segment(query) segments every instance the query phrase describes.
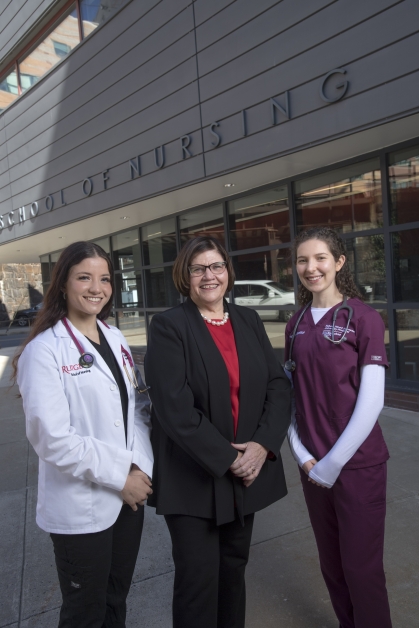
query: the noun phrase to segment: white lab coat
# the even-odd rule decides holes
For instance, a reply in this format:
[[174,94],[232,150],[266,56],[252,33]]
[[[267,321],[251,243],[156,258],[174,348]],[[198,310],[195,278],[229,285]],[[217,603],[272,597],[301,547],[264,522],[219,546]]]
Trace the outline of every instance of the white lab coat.
[[[88,340],[70,323],[72,331],[85,350],[93,354],[95,358],[94,365],[88,369],[80,368],[78,362],[80,353],[61,321],[53,327],[40,334],[26,346],[18,362],[18,384],[23,399],[27,436],[39,457],[38,503],[36,520],[39,527],[48,532],[67,534],[91,533],[107,529],[116,521],[123,502],[120,492],[124,486],[132,463],[137,464],[147,475],[152,476],[153,457],[150,439],[150,403],[147,394],[139,395],[130,383],[122,366],[121,344],[129,351],[125,338],[117,328],[99,324],[122,370],[128,393],[127,441],[125,441],[124,424],[119,389],[106,363]],[[141,383],[140,374],[136,368],[137,379]]]

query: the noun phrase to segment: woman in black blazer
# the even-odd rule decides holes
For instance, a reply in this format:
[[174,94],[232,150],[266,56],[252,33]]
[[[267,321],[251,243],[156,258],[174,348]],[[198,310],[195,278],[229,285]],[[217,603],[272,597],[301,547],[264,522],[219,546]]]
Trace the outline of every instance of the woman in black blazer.
[[255,311],[227,303],[223,295],[233,287],[234,273],[230,258],[222,245],[212,237],[199,237],[187,242],[176,260],[173,275],[176,287],[187,299],[183,304],[153,317],[145,363],[146,376],[152,402],[152,440],[154,455],[153,494],[147,503],[164,515],[172,538],[175,573],[173,604],[173,628],[245,628],[245,592],[244,575],[249,553],[254,513],[284,496],[287,493],[280,452],[290,421],[290,389],[289,382],[275,356],[260,318]]

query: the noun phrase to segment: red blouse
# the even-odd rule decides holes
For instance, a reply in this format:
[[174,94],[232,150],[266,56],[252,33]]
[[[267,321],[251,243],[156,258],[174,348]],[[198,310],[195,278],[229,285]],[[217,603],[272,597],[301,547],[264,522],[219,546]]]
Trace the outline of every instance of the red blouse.
[[231,405],[233,418],[234,436],[236,436],[238,424],[239,410],[239,394],[240,384],[239,365],[235,339],[231,321],[229,320],[223,325],[218,326],[207,323],[211,335],[225,362],[229,376]]

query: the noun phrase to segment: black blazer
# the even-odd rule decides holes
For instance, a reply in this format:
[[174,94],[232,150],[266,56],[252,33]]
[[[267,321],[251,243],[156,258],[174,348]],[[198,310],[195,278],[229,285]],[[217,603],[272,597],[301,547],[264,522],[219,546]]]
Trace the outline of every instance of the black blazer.
[[290,421],[290,384],[275,356],[261,320],[256,311],[226,303],[235,335],[240,371],[239,415],[236,442],[241,443],[253,440],[268,448],[273,455],[265,462],[257,479],[248,489],[228,469],[237,456],[237,451],[230,444],[234,439],[228,372],[223,359],[196,305],[189,298],[184,304],[154,316],[151,323],[145,365],[146,381],[149,386],[152,403],[152,442],[155,459],[153,477],[153,493],[148,500],[149,505],[156,507],[158,514],[181,514],[216,519],[218,525],[234,520],[236,504],[240,517],[255,512],[285,496],[287,492],[280,452]]

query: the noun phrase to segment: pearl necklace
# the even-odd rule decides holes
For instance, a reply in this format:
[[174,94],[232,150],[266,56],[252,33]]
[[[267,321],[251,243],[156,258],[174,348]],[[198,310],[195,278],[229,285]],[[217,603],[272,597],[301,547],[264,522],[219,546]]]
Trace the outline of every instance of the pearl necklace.
[[201,313],[202,318],[209,324],[211,324],[215,326],[222,326],[226,324],[229,318],[229,313],[225,312],[222,320],[220,321],[213,320],[208,318]]

